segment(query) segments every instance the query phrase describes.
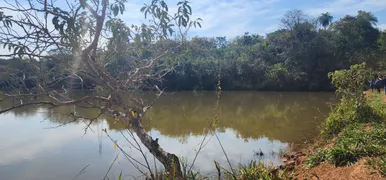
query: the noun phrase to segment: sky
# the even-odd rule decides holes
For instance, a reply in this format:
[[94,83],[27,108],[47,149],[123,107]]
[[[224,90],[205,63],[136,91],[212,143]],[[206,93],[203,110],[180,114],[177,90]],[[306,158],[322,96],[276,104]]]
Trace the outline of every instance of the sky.
[[[338,20],[348,14],[352,15],[356,15],[358,10],[371,11],[378,19],[378,27],[381,29],[386,29],[386,0],[190,0],[190,4],[193,10],[193,18],[203,18],[202,28],[194,28],[190,30],[188,35],[191,37],[196,36],[203,36],[212,37],[225,36],[230,39],[239,35],[243,35],[246,32],[263,35],[270,32],[274,31],[279,28],[280,19],[287,11],[295,9],[300,9],[310,16],[315,17],[325,12],[330,12],[334,20]],[[128,24],[139,24],[146,21],[143,14],[140,10],[144,3],[150,3],[152,0],[127,0],[126,6],[126,10],[121,17]],[[164,0],[168,5],[171,12],[176,12],[176,5],[179,0]],[[59,7],[66,6],[66,0],[55,0]],[[27,0],[18,0],[22,3],[27,3]],[[4,2],[0,2],[0,6],[6,6]],[[14,0],[5,0],[11,2]],[[68,0],[71,2],[76,0]]]
[[[242,35],[246,32],[255,33],[263,35],[279,28],[280,19],[288,10],[299,9],[303,11],[307,14],[316,17],[322,13],[326,12],[330,12],[334,20],[338,20],[348,14],[352,15],[356,15],[358,10],[371,11],[379,19],[378,27],[382,29],[386,29],[386,0],[190,0],[193,11],[193,17],[199,17],[203,19],[202,25],[202,29],[191,29],[189,35],[192,36],[211,36],[209,37],[224,36],[231,38],[240,35]],[[138,1],[128,0],[127,8],[131,10],[122,16],[128,23],[132,22],[136,22],[144,16],[138,11],[145,1]],[[167,4],[171,7],[176,4],[177,0],[166,0]]]

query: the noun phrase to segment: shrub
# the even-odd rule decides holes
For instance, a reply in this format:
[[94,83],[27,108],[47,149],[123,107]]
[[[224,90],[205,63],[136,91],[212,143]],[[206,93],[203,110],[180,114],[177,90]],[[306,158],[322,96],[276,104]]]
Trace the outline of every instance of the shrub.
[[317,166],[318,165],[322,162],[326,161],[326,155],[327,153],[325,149],[318,149],[318,151],[308,157],[308,161],[307,159],[306,163],[310,168],[313,167]]
[[343,166],[350,165],[357,161],[358,160],[358,156],[356,154],[346,147],[342,146],[334,146],[333,148],[329,150],[328,154],[326,159],[332,163],[336,166]]
[[353,104],[342,101],[339,105],[332,110],[327,119],[322,126],[322,130],[321,135],[326,139],[331,138],[336,135],[337,135],[347,126],[351,124],[361,122],[359,123],[364,123],[380,121],[384,116],[384,112],[378,110],[371,104],[365,103],[358,107]]
[[[320,162],[327,161],[337,166],[344,166],[353,164],[362,157],[376,157],[386,154],[386,120],[386,106],[379,95],[371,94],[365,97],[361,86],[368,77],[368,72],[364,64],[354,65],[348,70],[335,71],[329,75],[337,89],[337,94],[341,96],[341,102],[332,110],[327,119],[322,126],[321,136],[326,140],[335,138],[332,147],[322,149],[309,157],[308,164],[312,166],[318,165]],[[380,173],[382,171],[379,164]]]
[[239,179],[248,180],[253,180],[257,179],[262,180],[278,180],[285,179],[285,170],[284,172],[280,174],[274,173],[268,168],[264,166],[261,162],[252,161],[246,166],[240,166],[238,170],[239,172]]
[[365,96],[363,93],[363,88],[365,83],[369,79],[371,75],[369,70],[366,67],[366,63],[364,62],[365,63],[352,65],[349,70],[343,69],[345,70],[339,70],[334,72],[330,72],[328,75],[332,80],[332,82],[336,88],[336,93],[342,97],[342,100],[344,100],[350,103],[354,103],[357,107],[361,105],[361,104],[365,102]]

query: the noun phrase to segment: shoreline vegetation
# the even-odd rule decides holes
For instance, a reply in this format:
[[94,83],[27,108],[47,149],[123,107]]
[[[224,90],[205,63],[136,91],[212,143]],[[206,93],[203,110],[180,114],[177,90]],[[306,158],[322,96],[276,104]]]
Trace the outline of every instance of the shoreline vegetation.
[[310,152],[309,152],[302,168],[298,168],[299,172],[298,177],[305,178],[314,176],[321,179],[338,179],[344,177],[348,179],[384,179],[386,175],[386,155],[386,98],[385,94],[369,90],[364,92],[363,83],[372,78],[369,70],[364,63],[356,65],[352,65],[350,69],[335,71],[329,75],[337,89],[336,93],[341,97],[341,102],[333,108],[325,122],[322,125],[319,139]]
[[[330,74],[333,83],[337,89],[336,93],[341,97],[341,102],[334,107],[321,127],[320,137],[307,149],[305,149],[306,153],[298,152],[293,152],[288,154],[284,154],[283,158],[286,163],[284,167],[275,168],[270,171],[277,173],[263,179],[340,179],[386,179],[386,98],[385,94],[376,92],[371,90],[363,91],[362,83],[371,77],[365,63],[358,65],[354,65],[348,70],[340,70]],[[278,169],[287,170],[286,175],[278,174]],[[255,179],[253,178],[244,178],[240,175],[240,179]],[[264,174],[264,171],[259,172]]]
[[[306,148],[302,150],[294,152],[281,152],[280,155],[284,164],[276,167],[269,167],[260,161],[251,161],[249,164],[239,165],[234,173],[221,167],[226,164],[219,165],[216,161],[215,164],[218,175],[209,179],[240,179],[244,180],[255,179],[269,180],[306,179],[326,179],[330,180],[339,179],[376,179],[386,179],[386,95],[372,90],[363,90],[363,83],[366,79],[371,77],[370,71],[366,67],[366,63],[356,65],[352,65],[350,69],[337,71],[330,73],[330,77],[337,89],[336,94],[341,97],[341,101],[331,109],[332,110],[321,127],[320,136]],[[190,176],[185,176],[186,179],[204,179],[209,177],[201,176],[197,173]],[[256,156],[264,156],[265,154],[257,151]],[[165,174],[165,179],[169,179],[169,174]]]
[[[319,17],[313,17],[300,10],[295,9],[287,12],[282,18],[280,23],[281,29],[262,35],[247,32],[236,37],[231,38],[221,37],[185,37],[184,44],[175,49],[173,53],[165,57],[159,62],[160,66],[153,69],[155,73],[164,73],[164,69],[168,72],[155,79],[146,80],[146,84],[155,84],[166,91],[196,91],[200,90],[215,91],[217,80],[222,81],[222,90],[301,91],[335,91],[326,75],[331,71],[348,68],[352,65],[366,62],[373,70],[382,70],[385,65],[386,39],[386,32],[377,28],[377,18],[371,12],[359,11],[354,15],[347,15],[343,18],[334,20],[331,14],[325,12]],[[82,74],[75,76],[68,72],[74,65],[74,55],[69,51],[62,52],[54,48],[48,52],[49,57],[43,57],[38,61],[25,57],[21,58],[15,55],[9,59],[0,59],[0,89],[6,91],[22,87],[33,89],[37,83],[37,78],[41,78],[45,85],[51,88],[82,89],[100,89],[100,85],[96,84],[90,77]],[[107,51],[114,51],[118,54],[111,55],[107,52],[109,60],[104,64],[105,71],[113,78],[117,78],[118,74],[127,71],[133,71],[139,62],[138,58],[147,60],[156,56],[158,51],[175,46],[179,43],[179,39],[170,39],[150,43],[146,41],[142,42],[110,42]],[[139,47],[138,52],[132,52],[132,48]],[[154,90],[141,84],[140,88]],[[37,71],[34,66],[40,67]],[[138,87],[130,87],[134,90]]]
[[370,90],[365,92],[366,98],[362,107],[357,108],[353,105],[349,105],[344,101],[332,110],[322,127],[321,134],[318,140],[307,151],[307,155],[299,157],[300,160],[294,169],[295,177],[299,179],[340,179],[344,178],[349,179],[386,179],[386,138],[386,99],[383,93],[378,94]]

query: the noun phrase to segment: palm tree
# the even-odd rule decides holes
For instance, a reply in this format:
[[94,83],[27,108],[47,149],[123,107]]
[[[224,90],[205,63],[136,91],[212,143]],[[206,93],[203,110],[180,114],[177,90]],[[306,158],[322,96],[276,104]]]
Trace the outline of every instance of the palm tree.
[[333,19],[333,15],[332,17],[331,14],[328,12],[324,13],[322,13],[318,18],[318,22],[326,29],[331,23]]
[[371,24],[376,25],[378,21],[377,17],[374,16],[373,13],[364,11],[358,11],[358,15],[357,16],[358,18],[362,18],[366,20],[371,23]]

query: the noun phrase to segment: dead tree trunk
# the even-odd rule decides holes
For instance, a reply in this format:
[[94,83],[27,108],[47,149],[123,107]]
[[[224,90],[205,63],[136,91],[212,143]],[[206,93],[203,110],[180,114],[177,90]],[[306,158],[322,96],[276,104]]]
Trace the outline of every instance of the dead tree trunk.
[[179,158],[174,154],[169,153],[165,151],[159,146],[158,141],[158,137],[154,140],[146,131],[142,126],[140,118],[135,118],[130,121],[134,130],[142,143],[147,147],[151,154],[155,156],[163,165],[165,169],[166,172],[170,174],[168,175],[177,179],[183,179],[182,174]]

